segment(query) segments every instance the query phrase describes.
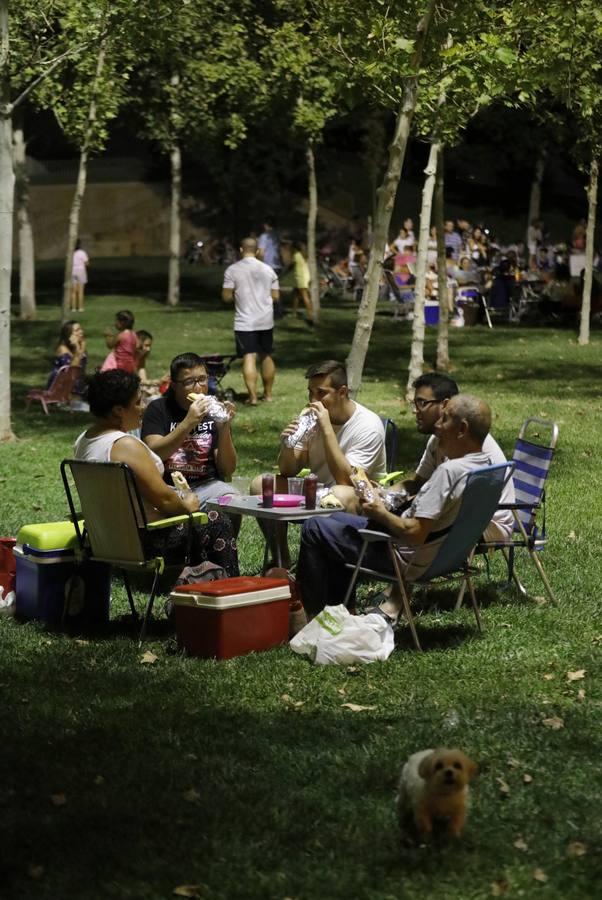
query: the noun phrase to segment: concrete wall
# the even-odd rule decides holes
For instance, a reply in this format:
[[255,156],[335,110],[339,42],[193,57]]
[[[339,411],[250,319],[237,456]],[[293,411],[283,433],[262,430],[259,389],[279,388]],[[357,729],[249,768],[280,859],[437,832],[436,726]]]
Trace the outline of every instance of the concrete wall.
[[[82,207],[79,233],[84,247],[91,258],[168,255],[169,209],[170,200],[168,183],[130,182],[88,183]],[[36,258],[42,260],[63,258],[66,251],[68,220],[75,187],[71,184],[35,185],[30,186],[30,212],[34,234]],[[184,214],[182,221],[182,244],[192,235],[199,233],[188,221]],[[18,251],[15,229],[15,256]]]

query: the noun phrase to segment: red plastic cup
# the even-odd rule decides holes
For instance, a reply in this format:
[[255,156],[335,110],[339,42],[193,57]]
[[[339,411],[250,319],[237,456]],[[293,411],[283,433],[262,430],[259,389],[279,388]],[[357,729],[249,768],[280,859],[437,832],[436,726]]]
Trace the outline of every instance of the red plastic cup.
[[304,482],[305,508],[312,510],[316,508],[316,498],[318,482],[318,478],[316,474],[311,474],[305,477]]
[[275,479],[273,474],[264,474],[262,477],[262,504],[264,508],[272,508],[274,504],[274,491]]

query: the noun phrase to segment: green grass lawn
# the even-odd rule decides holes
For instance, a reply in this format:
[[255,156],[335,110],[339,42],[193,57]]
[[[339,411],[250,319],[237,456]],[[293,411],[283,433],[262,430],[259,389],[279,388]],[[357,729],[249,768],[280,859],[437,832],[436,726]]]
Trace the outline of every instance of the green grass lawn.
[[[198,885],[188,896],[225,900],[314,900],[320,898],[471,900],[500,894],[508,897],[597,898],[602,870],[602,720],[599,534],[602,526],[600,430],[600,334],[595,331],[590,347],[578,349],[573,332],[538,328],[480,327],[452,332],[453,371],[463,388],[485,397],[494,408],[494,435],[509,453],[522,420],[530,414],[557,420],[561,435],[549,485],[549,544],[543,560],[559,600],[557,607],[542,600],[543,588],[522,556],[518,566],[533,597],[529,602],[481,583],[485,635],[477,639],[470,611],[449,612],[452,593],[436,593],[417,620],[426,653],[416,653],[402,628],[396,650],[387,663],[355,668],[316,668],[285,648],[221,663],[182,658],[169,634],[153,631],[147,647],[158,657],[154,664],[141,664],[142,653],[117,618],[125,609],[122,589],[115,583],[111,633],[82,639],[0,619],[3,706],[0,893],[6,898],[168,899],[179,885]],[[79,413],[23,411],[26,390],[44,383],[59,325],[60,278],[50,265],[40,278],[40,316],[36,323],[13,322],[14,427],[19,442],[0,447],[0,534],[15,534],[22,524],[63,518],[67,512],[57,467],[88,420]],[[93,368],[104,357],[102,330],[120,307],[134,310],[137,325],[156,334],[149,370],[159,376],[177,351],[232,352],[231,313],[219,303],[219,273],[199,269],[186,276],[181,307],[170,311],[162,305],[164,270],[158,263],[140,271],[97,266],[83,319]],[[443,744],[460,746],[480,763],[467,830],[458,847],[400,848],[392,800],[399,768],[410,752]],[[277,325],[277,377],[274,404],[240,409],[234,425],[240,473],[251,475],[274,466],[279,430],[305,402],[304,367],[323,357],[345,357],[353,331],[355,308],[331,303],[315,333],[289,315]],[[383,305],[377,319],[360,400],[400,425],[399,465],[411,470],[424,444],[402,399],[409,348],[409,326],[394,322]],[[262,546],[254,523],[245,521],[239,542],[242,571],[258,572]],[[242,391],[240,368],[235,365],[224,382]],[[342,706],[348,701],[368,708],[356,713]],[[566,673],[581,670],[585,677],[571,682]],[[563,725],[555,730],[543,722],[556,717]],[[434,335],[428,336],[428,359],[434,354]]]

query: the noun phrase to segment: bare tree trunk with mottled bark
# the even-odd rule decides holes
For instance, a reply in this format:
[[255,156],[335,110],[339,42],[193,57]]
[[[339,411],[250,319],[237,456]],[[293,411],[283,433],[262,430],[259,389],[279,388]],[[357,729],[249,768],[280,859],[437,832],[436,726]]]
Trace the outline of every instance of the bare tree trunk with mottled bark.
[[430,230],[433,197],[437,168],[437,160],[440,147],[439,142],[432,142],[430,148],[429,156],[425,172],[419,228],[419,236],[416,265],[416,279],[414,291],[414,304],[411,351],[408,369],[408,380],[406,388],[406,396],[410,401],[413,396],[412,384],[422,373],[424,362],[424,347],[425,325],[424,311],[427,265],[428,245]]
[[541,207],[541,192],[543,177],[546,165],[547,151],[545,147],[541,147],[535,166],[534,174],[531,186],[526,236],[526,243],[527,249],[529,244],[529,228],[533,221],[540,219]]
[[14,181],[10,92],[9,51],[9,17],[8,0],[0,0],[0,443],[15,439],[11,426],[10,359],[10,311],[12,258]]
[[98,85],[103,72],[106,56],[106,40],[100,44],[88,112],[86,132],[80,150],[80,155],[76,187],[70,211],[64,274],[63,293],[63,320],[68,319],[71,306],[73,255],[78,237],[80,221],[80,214],[86,187],[87,177],[87,165],[89,157],[89,149],[91,144],[96,122],[96,100]]
[[591,297],[593,278],[593,264],[595,231],[599,170],[599,158],[593,156],[590,171],[590,178],[588,188],[588,216],[586,233],[585,270],[581,311],[579,336],[578,341],[579,345],[585,345],[589,344],[590,330]]
[[180,147],[177,143],[172,146],[170,153],[171,169],[171,198],[169,244],[170,249],[169,256],[168,287],[167,302],[170,307],[177,306],[179,302],[180,286],[181,225],[180,217],[182,184],[181,167],[181,152]]
[[317,181],[315,167],[315,156],[313,143],[310,139],[307,144],[306,153],[308,172],[308,205],[307,228],[307,243],[308,265],[310,276],[310,284],[309,288],[312,307],[313,323],[318,325],[320,313],[320,289],[316,250],[316,228],[318,205]]
[[435,0],[430,0],[425,13],[417,27],[414,57],[412,61],[414,73],[405,80],[401,106],[397,114],[394,133],[389,149],[388,163],[378,194],[374,222],[373,239],[365,279],[365,286],[358,312],[353,340],[347,362],[347,371],[350,394],[354,396],[358,394],[371,335],[377,306],[383,259],[396,195],[410,132],[411,124],[416,104],[418,85],[418,75],[425,43],[436,5]]
[[13,131],[14,170],[15,178],[15,193],[18,233],[19,261],[19,282],[20,316],[21,320],[35,320],[37,314],[35,292],[35,262],[33,232],[29,212],[29,179],[26,169],[26,147],[22,128],[19,124]]
[[439,151],[435,188],[433,214],[437,237],[437,269],[438,283],[439,317],[437,340],[436,368],[440,371],[447,371],[450,365],[449,350],[449,311],[447,265],[445,246],[444,221],[444,152],[442,146]]

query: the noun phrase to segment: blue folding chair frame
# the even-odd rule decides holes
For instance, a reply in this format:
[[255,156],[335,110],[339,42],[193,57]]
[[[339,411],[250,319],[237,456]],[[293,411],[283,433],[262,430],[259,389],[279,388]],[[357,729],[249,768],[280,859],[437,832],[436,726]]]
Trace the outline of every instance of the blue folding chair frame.
[[[352,594],[359,574],[363,573],[380,580],[397,583],[400,590],[404,614],[409,626],[416,649],[422,650],[416,630],[406,586],[411,584],[425,585],[437,578],[460,576],[462,580],[462,587],[468,587],[478,629],[482,631],[481,618],[471,577],[474,572],[470,567],[478,540],[496,512],[505,485],[514,470],[514,462],[509,462],[498,465],[479,467],[461,476],[451,490],[455,490],[460,481],[465,481],[457,516],[447,532],[435,558],[426,565],[421,563],[422,548],[428,546],[429,541],[417,548],[404,572],[396,548],[400,542],[388,534],[368,529],[359,529],[363,542],[356,563],[347,565],[354,570],[344,602],[346,606]],[[394,575],[363,567],[362,563],[369,545],[376,542],[385,542],[393,565]],[[437,532],[436,522],[431,533]]]

